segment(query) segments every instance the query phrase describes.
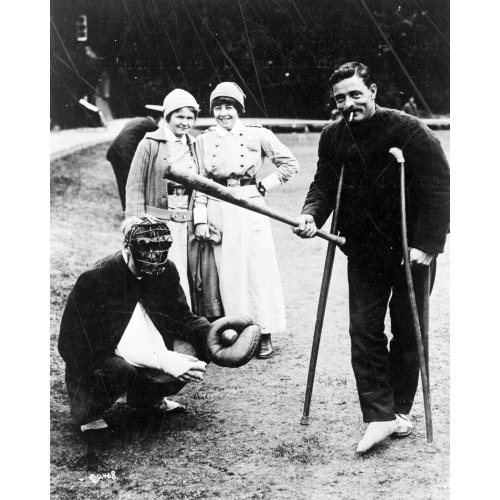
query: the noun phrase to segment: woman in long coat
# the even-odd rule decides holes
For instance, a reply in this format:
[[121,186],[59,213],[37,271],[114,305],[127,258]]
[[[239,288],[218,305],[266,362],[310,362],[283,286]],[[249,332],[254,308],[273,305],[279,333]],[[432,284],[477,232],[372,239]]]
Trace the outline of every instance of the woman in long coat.
[[[261,328],[263,333],[257,356],[265,359],[272,355],[271,335],[286,331],[285,308],[269,218],[196,192],[193,214],[195,227],[195,234],[198,239],[208,241],[212,230],[219,231],[222,235],[221,243],[213,247],[219,279],[220,294],[225,315],[241,313],[249,315]],[[269,190],[286,182],[299,170],[298,162],[288,148],[269,130],[257,125],[243,123],[239,118],[244,111],[245,96],[240,88],[232,82],[224,82],[219,84],[211,94],[210,107],[217,123],[216,127],[211,127],[197,137],[195,144],[201,174],[235,190],[236,195],[251,199],[253,203],[265,204],[264,197]],[[262,167],[266,157],[275,165],[276,171],[261,180]]]
[[191,308],[190,291],[188,279],[187,238],[187,223],[192,220],[192,210],[190,206],[192,191],[162,177],[167,165],[173,165],[196,172],[197,168],[193,145],[195,138],[188,133],[194,125],[199,109],[199,105],[191,94],[181,89],[175,89],[164,98],[163,109],[166,125],[153,132],[147,133],[137,148],[128,177],[126,188],[126,217],[148,214],[167,221],[173,239],[173,243],[169,253],[169,260],[173,261],[179,273],[182,287]]

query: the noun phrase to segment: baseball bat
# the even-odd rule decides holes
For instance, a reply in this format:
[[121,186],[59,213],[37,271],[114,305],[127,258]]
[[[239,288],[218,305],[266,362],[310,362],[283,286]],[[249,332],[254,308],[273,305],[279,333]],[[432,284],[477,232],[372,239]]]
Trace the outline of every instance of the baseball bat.
[[417,348],[417,354],[421,373],[424,403],[427,437],[427,443],[433,443],[433,433],[431,409],[431,402],[430,387],[428,375],[428,370],[417,306],[409,258],[406,216],[405,187],[405,164],[403,154],[401,150],[397,148],[391,148],[389,152],[395,157],[400,166],[400,190],[401,212],[401,225],[403,252],[404,265],[409,295],[411,311]]
[[[164,178],[174,181],[184,186],[211,196],[218,199],[260,214],[287,224],[293,227],[299,227],[297,219],[283,214],[267,206],[253,203],[248,199],[241,198],[231,189],[221,185],[212,180],[173,165],[170,165],[165,168]],[[340,246],[346,242],[345,238],[334,235],[318,229],[316,236]]]

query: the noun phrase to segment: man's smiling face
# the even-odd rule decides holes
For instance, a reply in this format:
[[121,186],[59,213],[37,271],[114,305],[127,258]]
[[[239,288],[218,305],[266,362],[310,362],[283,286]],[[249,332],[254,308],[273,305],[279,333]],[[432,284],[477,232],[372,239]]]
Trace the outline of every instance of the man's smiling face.
[[339,111],[346,116],[353,110],[353,121],[357,122],[371,117],[375,111],[375,98],[377,90],[376,85],[372,84],[369,88],[365,85],[364,80],[355,74],[351,77],[343,80],[333,85],[333,94]]

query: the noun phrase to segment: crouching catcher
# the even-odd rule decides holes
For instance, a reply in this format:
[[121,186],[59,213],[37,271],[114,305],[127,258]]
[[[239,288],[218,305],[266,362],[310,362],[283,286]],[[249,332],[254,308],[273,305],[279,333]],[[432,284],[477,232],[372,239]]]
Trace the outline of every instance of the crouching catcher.
[[124,222],[124,244],[122,250],[97,262],[94,267],[81,275],[69,296],[62,318],[58,348],[66,364],[66,381],[72,417],[83,431],[108,427],[101,415],[122,395],[126,393],[129,406],[162,411],[183,410],[182,406],[165,398],[179,392],[188,382],[202,382],[206,367],[205,337],[211,325],[207,320],[193,315],[188,307],[175,265],[166,258],[172,241],[168,227],[163,223],[151,217],[134,217]]
[[163,222],[149,216],[128,218],[124,223],[124,242],[122,250],[97,262],[94,267],[81,275],[69,296],[62,318],[58,348],[66,364],[66,382],[72,416],[83,432],[105,429],[109,426],[101,416],[125,393],[129,406],[163,413],[171,411],[185,411],[183,406],[166,398],[177,393],[188,383],[202,381],[209,360],[220,366],[240,367],[251,359],[260,341],[260,329],[249,317],[238,315],[222,318],[211,325],[205,318],[195,316],[189,309],[175,265],[167,259],[172,240],[168,226]]

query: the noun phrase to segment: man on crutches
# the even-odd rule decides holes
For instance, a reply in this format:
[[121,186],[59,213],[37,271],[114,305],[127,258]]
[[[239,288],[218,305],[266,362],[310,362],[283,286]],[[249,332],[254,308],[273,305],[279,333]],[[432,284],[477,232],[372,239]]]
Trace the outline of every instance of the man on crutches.
[[[336,208],[336,229],[347,241],[340,249],[348,256],[349,302],[352,363],[364,422],[368,424],[365,434],[358,445],[357,452],[364,453],[387,437],[407,437],[412,429],[410,414],[418,383],[419,361],[414,319],[411,310],[409,284],[403,264],[403,235],[406,229],[409,260],[420,318],[423,325],[424,282],[430,273],[430,290],[434,281],[437,254],[443,252],[449,225],[449,166],[436,135],[418,119],[395,110],[380,107],[375,102],[377,88],[367,67],[357,62],[349,62],[336,69],[329,81],[338,109],[343,116],[323,129],[320,140],[317,172],[309,190],[295,233],[304,238],[312,237]],[[388,305],[390,310],[392,337],[389,347],[384,331],[384,321]],[[404,165],[388,151],[397,147],[404,156]],[[403,232],[401,198],[405,199],[406,219]],[[400,191],[403,166],[405,171],[403,198]]]

